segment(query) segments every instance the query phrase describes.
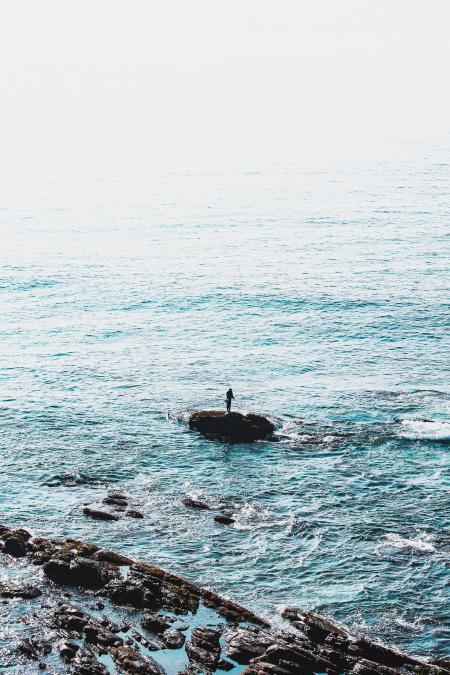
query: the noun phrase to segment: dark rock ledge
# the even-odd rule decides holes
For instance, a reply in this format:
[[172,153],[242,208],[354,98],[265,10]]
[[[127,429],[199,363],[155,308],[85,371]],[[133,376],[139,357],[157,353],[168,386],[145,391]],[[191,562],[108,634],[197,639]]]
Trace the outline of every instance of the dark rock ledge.
[[274,432],[275,426],[266,417],[256,414],[243,414],[236,412],[226,413],[222,411],[212,410],[210,411],[201,411],[193,413],[189,419],[189,428],[198,431],[206,436],[217,437],[236,442],[249,442],[266,439]]
[[11,663],[29,673],[47,669],[54,673],[68,672],[77,675],[103,675],[110,673],[162,675],[176,672],[167,660],[167,653],[176,655],[178,675],[207,675],[216,671],[254,675],[310,675],[317,673],[364,675],[393,675],[397,673],[423,675],[450,675],[450,662],[444,659],[434,663],[418,660],[379,643],[351,635],[331,621],[293,608],[284,609],[285,628],[276,627],[247,609],[212,592],[159,568],[75,539],[59,540],[34,537],[26,530],[0,526],[0,540],[2,572],[14,571],[11,582],[7,579],[0,584],[1,603],[20,603],[21,623],[29,626],[29,632],[11,646]]

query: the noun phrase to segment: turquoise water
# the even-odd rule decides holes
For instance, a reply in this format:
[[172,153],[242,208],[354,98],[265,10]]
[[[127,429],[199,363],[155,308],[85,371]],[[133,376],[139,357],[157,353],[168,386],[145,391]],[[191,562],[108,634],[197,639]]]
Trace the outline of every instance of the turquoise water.
[[[448,153],[438,146],[416,149],[406,158],[392,150],[386,159],[350,158],[306,166],[290,161],[232,157],[212,168],[205,162],[191,169],[182,163],[125,177],[94,179],[34,178],[2,181],[0,309],[1,313],[0,397],[0,521],[28,525],[43,534],[80,536],[128,552],[182,574],[271,615],[287,603],[310,608],[418,654],[448,655],[450,530],[448,335],[449,283]],[[241,446],[206,440],[187,429],[185,421],[190,410],[223,406],[227,387],[233,386],[236,410],[263,412],[275,419],[282,440]],[[109,488],[129,491],[146,519],[105,524],[86,519],[82,505],[101,499]],[[188,510],[180,501],[188,494],[234,514],[237,523],[230,528],[213,523],[213,512]]]

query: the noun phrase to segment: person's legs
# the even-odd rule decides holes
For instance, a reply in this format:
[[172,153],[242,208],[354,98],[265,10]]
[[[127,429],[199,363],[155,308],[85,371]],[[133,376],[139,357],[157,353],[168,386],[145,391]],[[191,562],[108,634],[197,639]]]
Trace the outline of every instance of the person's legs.
[[226,404],[227,406],[227,412],[230,412],[231,406],[231,401],[232,400],[228,399]]

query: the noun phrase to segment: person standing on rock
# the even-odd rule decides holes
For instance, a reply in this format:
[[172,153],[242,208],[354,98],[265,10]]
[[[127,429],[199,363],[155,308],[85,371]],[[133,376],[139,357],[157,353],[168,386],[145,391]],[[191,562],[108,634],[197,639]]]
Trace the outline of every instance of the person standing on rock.
[[233,394],[233,392],[231,388],[230,387],[226,394],[226,401],[227,413],[230,413],[231,409],[231,400],[235,398]]

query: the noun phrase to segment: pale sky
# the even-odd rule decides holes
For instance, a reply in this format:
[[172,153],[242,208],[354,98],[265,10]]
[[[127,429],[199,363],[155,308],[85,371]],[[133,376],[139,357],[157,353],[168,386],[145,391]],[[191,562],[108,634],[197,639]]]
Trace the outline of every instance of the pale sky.
[[436,126],[450,114],[450,1],[441,0],[0,0],[0,83],[2,98],[0,109],[1,168],[50,163],[57,156],[68,165],[75,160],[88,163],[105,156],[144,157],[156,148],[201,147],[222,142],[224,149],[254,136],[268,143],[282,130],[286,137],[313,134],[338,135],[351,124],[373,129],[383,124]]

